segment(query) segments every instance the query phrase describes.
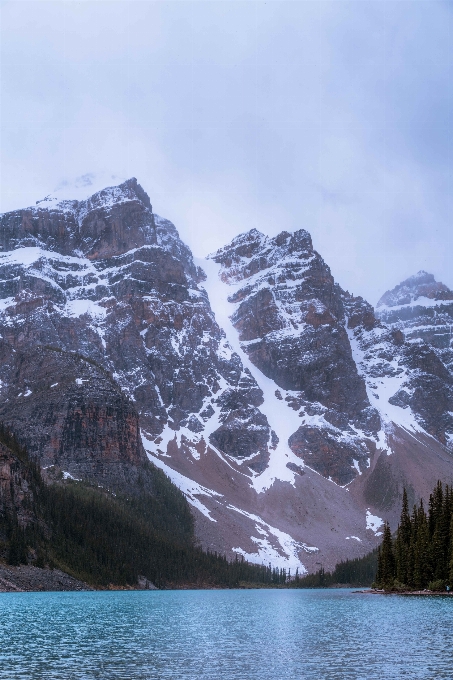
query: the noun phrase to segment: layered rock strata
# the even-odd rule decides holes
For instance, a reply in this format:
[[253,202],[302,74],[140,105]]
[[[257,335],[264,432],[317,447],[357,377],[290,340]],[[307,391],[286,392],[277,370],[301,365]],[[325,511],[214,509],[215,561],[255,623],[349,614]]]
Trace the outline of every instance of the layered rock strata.
[[50,198],[38,206],[2,215],[0,229],[0,294],[1,300],[0,323],[5,358],[2,379],[3,404],[0,413],[44,465],[58,464],[71,474],[109,483],[133,481],[133,467],[146,459],[138,434],[138,417],[144,435],[163,450],[179,432],[179,441],[194,437],[202,451],[210,441],[224,454],[246,460],[252,468],[259,469],[265,465],[272,436],[265,417],[258,410],[262,395],[251,375],[244,370],[238,356],[232,353],[211,312],[206,293],[198,286],[204,275],[196,266],[172,223],[153,214],[149,198],[134,178],[116,187],[107,188],[83,201],[57,201]]
[[348,325],[351,343],[359,370],[366,380],[369,398],[386,420],[414,429],[422,430],[453,451],[453,379],[451,358],[453,349],[451,330],[453,323],[453,293],[444,284],[436,282],[433,276],[424,272],[419,272],[383,295],[376,308],[376,322],[372,325],[359,318],[358,308],[364,305],[351,296],[345,295],[345,306],[349,315]]
[[352,354],[345,323],[345,315],[341,289],[335,283],[328,266],[313,248],[310,235],[304,229],[294,233],[282,232],[274,238],[266,237],[255,229],[238,237],[210,257],[221,266],[220,277],[230,287],[231,319],[237,331],[242,348],[252,362],[264,375],[273,380],[289,407],[300,413],[300,425],[289,439],[290,448],[309,465],[323,475],[342,485],[346,484],[368,467],[370,458],[376,447],[376,434],[380,428],[379,414],[370,406],[363,378],[358,373]]

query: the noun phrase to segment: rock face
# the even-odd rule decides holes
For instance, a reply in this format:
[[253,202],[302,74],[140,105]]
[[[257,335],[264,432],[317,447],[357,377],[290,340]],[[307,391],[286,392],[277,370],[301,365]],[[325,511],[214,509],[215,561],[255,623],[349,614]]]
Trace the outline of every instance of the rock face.
[[[383,295],[376,308],[376,316],[379,321],[372,327],[359,323],[349,323],[351,342],[359,369],[367,382],[370,401],[383,413],[386,419],[404,426],[424,430],[453,452],[453,403],[452,346],[451,329],[453,322],[453,293],[444,284],[436,282],[433,276],[424,272],[419,272]],[[351,319],[355,319],[357,305],[351,296],[344,301]]]
[[404,485],[408,491],[410,503],[428,495],[427,483],[435,484],[437,478],[447,482],[451,479],[453,419],[451,356],[452,349],[448,329],[453,320],[452,307],[453,293],[443,284],[436,282],[433,276],[424,272],[420,272],[383,295],[377,306],[375,324],[369,322],[367,304],[362,300],[345,293],[344,299],[351,345],[359,371],[366,381],[368,395],[371,403],[381,414],[383,440],[387,449],[387,456],[378,451],[367,473],[359,480],[354,480],[349,491],[361,502],[374,506],[377,512],[384,513],[396,525],[400,490]]
[[[429,300],[436,301],[445,300],[447,303],[453,301],[453,294],[451,290],[441,282],[435,282],[435,276],[422,270],[416,274],[403,281],[390,291],[387,291],[380,299],[377,304],[377,308],[389,308],[393,308],[398,312],[403,307],[416,303],[421,306]],[[380,311],[385,312],[383,309]]]
[[283,232],[271,239],[255,230],[239,236],[211,257],[221,266],[221,278],[233,291],[228,298],[233,305],[231,318],[244,351],[259,370],[285,392],[285,399],[293,409],[299,411],[305,421],[289,439],[292,450],[318,472],[340,484],[347,484],[369,464],[369,458],[376,445],[374,437],[380,428],[379,416],[370,406],[363,378],[359,375],[353,358],[345,325],[345,315],[341,289],[335,283],[328,266],[313,248],[310,235],[304,229],[293,233]]
[[453,369],[453,340],[452,333],[453,311],[453,292],[442,283],[436,282],[433,275],[420,271],[383,295],[377,304],[376,315],[382,322],[403,333],[405,338],[408,342],[421,341],[432,347],[436,354],[451,373]]
[[19,458],[12,453],[8,448],[0,442],[0,516],[7,515],[12,515],[16,516],[19,523],[24,526],[35,520],[32,512],[33,502],[33,493],[31,489],[30,478],[30,473],[22,463]]
[[[5,214],[0,219],[0,417],[44,468],[132,494],[144,486],[152,491],[154,462],[182,489],[193,509],[198,540],[205,547],[233,557],[240,553],[250,560],[305,571],[333,567],[338,560],[364,554],[378,543],[383,517],[395,524],[404,485],[415,500],[430,491],[439,477],[448,482],[453,476],[451,449],[451,340],[447,339],[453,294],[424,272],[384,296],[376,314],[367,302],[341,289],[304,230],[269,238],[254,230],[241,235],[198,266],[172,223],[154,214],[149,197],[134,178],[77,201],[50,196],[33,207]],[[15,474],[14,461],[4,463],[5,480]],[[18,478],[17,486],[26,499],[26,488]]]
[[5,386],[2,391],[4,400],[0,406],[0,420],[6,423],[32,454],[38,457],[44,469],[55,466],[67,475],[92,481],[108,487],[129,489],[137,485],[139,474],[149,477],[148,463],[141,441],[137,411],[106,370],[76,354],[38,345],[33,352],[13,350],[5,343],[0,343],[1,357]]
[[205,291],[197,286],[205,275],[195,266],[189,249],[181,242],[173,224],[153,214],[149,198],[134,178],[116,187],[106,188],[85,200],[56,202],[50,199],[32,208],[2,215],[0,231],[1,308],[0,325],[3,341],[2,404],[0,418],[7,422],[43,465],[58,465],[71,474],[110,484],[133,483],[136,466],[146,459],[139,436],[138,417],[144,435],[166,449],[167,441],[174,438],[176,429],[197,436],[199,445],[205,447],[210,438],[223,453],[247,459],[253,469],[265,466],[271,434],[265,417],[259,413],[260,391],[250,374],[244,371],[238,356],[232,353],[212,314]]
[[78,250],[90,259],[109,257],[122,254],[135,247],[156,243],[156,229],[153,219],[149,198],[134,178],[117,187],[109,187],[91,196],[84,201],[58,200],[50,197],[38,202],[37,206],[3,215],[0,224],[0,244],[3,251],[10,251],[20,247],[40,247],[50,251],[55,250],[63,255],[73,255]]

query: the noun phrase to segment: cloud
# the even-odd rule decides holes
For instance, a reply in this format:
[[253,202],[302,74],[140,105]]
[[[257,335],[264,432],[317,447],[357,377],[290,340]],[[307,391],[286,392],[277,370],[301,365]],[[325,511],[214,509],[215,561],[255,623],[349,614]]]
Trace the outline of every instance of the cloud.
[[452,287],[451,184],[451,5],[427,0],[414,3],[371,1],[363,2],[9,2],[2,4],[1,117],[1,205],[3,211],[34,202],[65,178],[103,169],[127,176],[136,175],[150,195],[156,211],[174,220],[181,234],[198,255],[217,248],[240,231],[255,227],[269,234],[306,227],[340,284],[375,301],[386,289],[423,267]]

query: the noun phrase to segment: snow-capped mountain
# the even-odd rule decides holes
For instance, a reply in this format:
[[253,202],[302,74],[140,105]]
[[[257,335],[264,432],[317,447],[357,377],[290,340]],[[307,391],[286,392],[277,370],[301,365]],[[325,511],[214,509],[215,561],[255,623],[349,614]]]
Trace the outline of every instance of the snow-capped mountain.
[[453,367],[453,337],[452,333],[453,319],[453,291],[442,283],[435,281],[434,276],[422,270],[383,295],[377,304],[376,315],[381,321],[395,329],[402,330],[407,342],[425,342],[432,347],[441,360],[452,373]]
[[[453,460],[447,450],[449,426],[430,405],[428,418],[417,395],[431,384],[449,394],[451,343],[442,347],[418,342],[403,317],[377,319],[371,306],[339,288],[305,230],[269,238],[252,230],[197,264],[172,223],[153,213],[150,198],[134,178],[86,196],[92,183],[83,181],[72,200],[68,187],[34,206],[0,216],[0,417],[47,469],[129,491],[144,483],[146,456],[182,489],[193,508],[198,539],[205,548],[301,570],[332,567],[338,560],[366,553],[378,540],[383,516],[394,521],[403,485],[411,487],[414,497],[429,491],[438,479],[453,478]],[[415,303],[394,290],[385,305],[393,311]],[[436,286],[422,293],[429,301],[439,298],[447,308],[449,291]]]
[[453,314],[453,292],[444,284],[436,282],[433,275],[420,271],[383,295],[377,305],[376,316],[380,321],[370,328],[358,327],[351,332],[351,344],[360,371],[366,380],[371,403],[380,410],[383,418],[416,431],[423,431],[435,438],[453,452],[453,349],[452,336]]
[[335,284],[329,269],[312,245],[310,235],[304,230],[291,234],[284,232],[272,239],[253,230],[234,239],[232,243],[213,255],[212,259],[221,265],[220,279],[229,286],[230,319],[237,332],[240,347],[254,366],[272,382],[280,400],[286,403],[286,419],[293,410],[296,416],[285,442],[289,439],[291,449],[311,467],[338,484],[345,485],[369,466],[369,458],[375,450],[380,423],[378,413],[370,407],[363,379],[359,375],[352,356],[345,324],[345,315],[340,290]]

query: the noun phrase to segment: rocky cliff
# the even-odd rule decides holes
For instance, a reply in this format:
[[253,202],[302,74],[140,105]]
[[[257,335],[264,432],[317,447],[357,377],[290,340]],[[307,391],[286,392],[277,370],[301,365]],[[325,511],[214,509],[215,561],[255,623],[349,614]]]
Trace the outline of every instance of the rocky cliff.
[[300,424],[289,440],[291,449],[317,471],[341,485],[347,484],[369,464],[369,458],[376,448],[376,435],[380,428],[379,414],[370,406],[363,378],[357,372],[345,325],[345,313],[341,291],[335,283],[328,266],[313,248],[310,235],[304,229],[294,233],[283,232],[271,239],[255,230],[239,236],[211,257],[221,266],[220,277],[230,287],[231,319],[238,335],[241,347],[256,368],[273,381],[283,400],[300,415]]
[[[434,276],[421,271],[384,294],[377,305],[376,312],[377,323],[368,327],[362,322],[349,322],[351,342],[359,369],[366,381],[370,400],[383,413],[383,417],[401,425],[425,432],[453,451],[453,389],[452,356],[453,293],[443,284],[435,281]],[[346,301],[352,320],[357,303],[351,296]]]
[[[34,498],[30,476],[30,472],[22,462],[18,456],[13,453],[10,449],[0,442],[0,520],[6,517],[15,517],[21,526],[25,526],[34,521],[34,516],[32,511]],[[1,520],[0,523],[0,535],[3,528]],[[2,540],[6,536],[0,536]]]
[[[181,429],[194,435],[209,428],[211,438],[222,451],[237,457],[248,457],[250,465],[261,467],[266,458],[270,432],[265,418],[257,410],[261,397],[256,384],[229,349],[211,312],[205,291],[197,287],[204,274],[195,267],[189,251],[170,222],[155,215],[144,191],[133,178],[119,186],[105,189],[83,201],[45,201],[32,208],[3,215],[0,230],[3,251],[0,255],[2,311],[0,320],[3,343],[2,395],[6,401],[0,409],[0,418],[9,423],[43,465],[59,464],[70,474],[121,482],[145,456],[138,433],[138,416],[144,435],[157,444],[172,439]],[[127,474],[122,463],[133,466]],[[254,425],[247,431],[244,421]]]

